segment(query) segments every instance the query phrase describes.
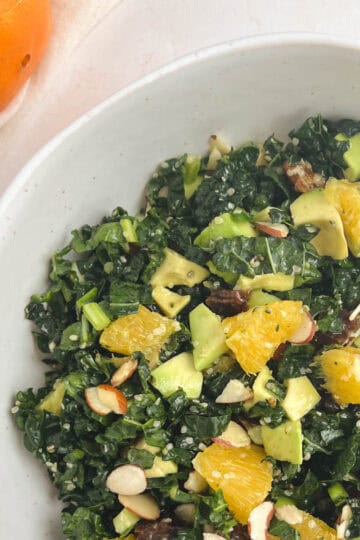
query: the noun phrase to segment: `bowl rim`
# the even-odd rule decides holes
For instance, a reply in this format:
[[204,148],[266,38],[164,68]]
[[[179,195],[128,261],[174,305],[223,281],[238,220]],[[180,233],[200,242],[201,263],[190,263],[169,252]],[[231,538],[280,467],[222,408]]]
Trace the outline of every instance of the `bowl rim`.
[[6,215],[7,210],[30,178],[34,170],[70,136],[114,104],[135,92],[140,88],[145,87],[162,78],[176,71],[196,63],[205,61],[210,58],[222,56],[232,52],[238,52],[258,49],[270,46],[277,47],[300,45],[326,46],[330,48],[347,49],[360,52],[360,40],[350,39],[324,33],[304,32],[281,32],[272,34],[267,33],[244,37],[201,48],[165,64],[158,69],[126,85],[102,101],[73,121],[54,136],[38,150],[34,154],[30,159],[18,172],[0,197],[0,219]]

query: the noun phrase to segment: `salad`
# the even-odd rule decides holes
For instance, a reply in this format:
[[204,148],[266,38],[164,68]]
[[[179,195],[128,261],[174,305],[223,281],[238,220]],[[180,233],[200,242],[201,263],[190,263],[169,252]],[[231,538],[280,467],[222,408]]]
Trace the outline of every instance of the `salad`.
[[271,136],[262,144],[248,143],[233,149],[218,136],[212,136],[206,156],[184,155],[161,163],[147,185],[146,208],[135,217],[118,207],[99,224],[73,230],[71,242],[51,257],[48,291],[32,296],[25,315],[34,325],[34,337],[47,369],[43,388],[18,392],[12,411],[18,428],[23,431],[25,447],[43,462],[64,506],[61,517],[63,533],[67,539],[188,540],[250,539],[313,540],[360,538],[360,242],[360,121],[327,121],[320,116],[308,118],[302,126],[290,132],[287,144]]

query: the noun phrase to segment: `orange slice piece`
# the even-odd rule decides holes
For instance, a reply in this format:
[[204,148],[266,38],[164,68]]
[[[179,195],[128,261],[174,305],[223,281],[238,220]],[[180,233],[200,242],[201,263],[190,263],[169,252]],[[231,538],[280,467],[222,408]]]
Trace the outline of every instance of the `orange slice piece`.
[[102,333],[100,339],[101,346],[110,351],[126,355],[130,355],[134,352],[141,351],[145,356],[152,366],[158,364],[160,350],[171,334],[181,329],[178,322],[167,318],[149,310],[141,305],[137,313],[118,318],[107,327]]
[[350,249],[354,256],[359,257],[360,255],[360,182],[353,183],[346,180],[342,180],[330,179],[326,184],[325,189],[325,193],[328,200],[335,206],[339,213],[343,223],[345,235]]
[[343,404],[360,404],[360,349],[351,346],[337,349],[331,349],[324,352],[317,358],[321,365],[324,376],[326,381],[325,386],[327,390],[331,393],[336,401]]
[[285,342],[291,337],[301,324],[302,316],[302,302],[298,301],[279,301],[279,302],[257,307],[253,309],[225,319],[222,324],[227,337],[226,342],[227,346],[233,351],[237,360],[245,372],[250,373],[258,373],[266,364],[271,359],[279,345]]
[[216,443],[210,446],[196,456],[193,461],[194,468],[200,475],[204,477],[212,489],[222,491],[229,508],[239,522],[246,524],[250,513],[254,508],[263,502],[271,489],[272,479],[272,465],[264,460],[266,456],[262,448],[254,445],[240,448],[227,447]]
[[290,525],[300,533],[301,540],[336,540],[336,531],[321,520],[301,510],[301,512],[303,519],[300,523]]

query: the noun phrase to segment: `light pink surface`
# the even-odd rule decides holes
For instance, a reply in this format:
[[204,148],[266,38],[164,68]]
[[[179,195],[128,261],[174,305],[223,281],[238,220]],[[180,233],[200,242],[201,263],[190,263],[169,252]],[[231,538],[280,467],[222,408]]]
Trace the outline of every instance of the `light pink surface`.
[[182,55],[207,46],[245,36],[271,32],[302,31],[320,32],[351,38],[358,38],[360,23],[360,3],[355,0],[234,0],[52,0],[54,10],[54,31],[51,46],[47,58],[32,80],[25,100],[20,110],[0,131],[0,194],[19,170],[41,146],[73,120],[128,83]]

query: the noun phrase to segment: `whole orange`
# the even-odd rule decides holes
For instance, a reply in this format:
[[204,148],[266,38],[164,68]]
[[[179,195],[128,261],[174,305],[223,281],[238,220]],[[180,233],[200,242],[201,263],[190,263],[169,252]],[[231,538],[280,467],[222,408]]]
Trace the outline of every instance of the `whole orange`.
[[4,109],[31,75],[37,66],[43,55],[48,42],[51,28],[51,21],[50,0],[0,0],[0,110]]

